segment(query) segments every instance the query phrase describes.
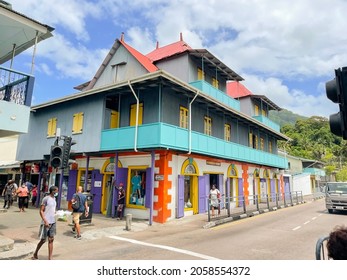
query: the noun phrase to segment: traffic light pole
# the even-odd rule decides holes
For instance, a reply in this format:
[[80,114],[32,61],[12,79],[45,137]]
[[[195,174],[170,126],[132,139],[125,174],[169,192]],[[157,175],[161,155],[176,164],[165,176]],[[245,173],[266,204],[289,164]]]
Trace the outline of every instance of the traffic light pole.
[[[59,188],[59,194],[57,200],[57,209],[60,209],[61,203],[61,198],[63,189],[62,189],[64,174],[64,168],[68,167],[71,148],[72,144],[73,145],[77,143],[71,139],[73,138],[69,136],[60,136],[56,138],[53,146],[51,146],[50,162],[49,162],[52,167],[55,171],[58,167],[60,170],[60,174],[58,190]],[[60,140],[64,140],[64,142],[62,146],[58,144]]]

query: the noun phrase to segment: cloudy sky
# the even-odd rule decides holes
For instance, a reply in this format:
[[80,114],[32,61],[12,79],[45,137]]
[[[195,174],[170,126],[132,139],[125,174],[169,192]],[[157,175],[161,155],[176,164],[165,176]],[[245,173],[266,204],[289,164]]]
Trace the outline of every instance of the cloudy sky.
[[[206,48],[246,80],[242,83],[255,94],[264,94],[278,105],[295,113],[306,116],[318,115],[326,117],[338,111],[338,106],[326,98],[325,83],[335,77],[334,70],[347,65],[347,37],[346,33],[347,19],[345,12],[347,8],[347,0],[284,0],[280,1],[268,0],[170,0],[58,0],[5,0],[11,3],[13,9],[55,28],[54,37],[38,44],[35,71],[36,80],[33,99],[33,106],[75,92],[73,87],[90,80],[94,75],[116,38],[120,38],[121,33],[125,32],[125,41],[139,51],[146,54],[154,49],[157,41],[162,46],[178,41],[181,31],[184,39],[192,48]],[[31,52],[15,61],[14,68],[30,73]],[[23,66],[20,59],[27,61]]]

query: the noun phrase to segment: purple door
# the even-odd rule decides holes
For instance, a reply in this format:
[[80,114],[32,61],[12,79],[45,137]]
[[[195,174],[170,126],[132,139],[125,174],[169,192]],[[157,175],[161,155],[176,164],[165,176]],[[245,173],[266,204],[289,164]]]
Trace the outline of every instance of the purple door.
[[239,205],[237,206],[242,207],[244,203],[243,194],[244,196],[243,180],[242,178],[238,178],[238,199]]
[[93,213],[101,213],[101,208],[102,188],[102,184],[103,174],[100,173],[100,170],[93,170],[91,176],[91,192],[90,192],[93,196]]
[[178,183],[177,200],[177,205],[176,218],[180,218],[184,216],[184,176],[182,175],[178,175]]
[[198,179],[198,187],[199,191],[198,193],[199,199],[199,203],[198,205],[199,209],[199,213],[203,213],[207,212],[208,206],[208,202],[209,186],[208,188],[209,182],[208,175],[203,175],[205,176],[199,176]]

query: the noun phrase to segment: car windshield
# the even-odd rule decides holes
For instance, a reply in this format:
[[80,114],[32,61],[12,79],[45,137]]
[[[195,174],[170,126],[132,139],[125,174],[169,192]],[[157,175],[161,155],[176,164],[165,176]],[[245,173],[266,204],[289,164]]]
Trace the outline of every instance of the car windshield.
[[347,193],[347,183],[339,183],[329,184],[328,182],[327,187],[327,191],[329,192],[346,193]]

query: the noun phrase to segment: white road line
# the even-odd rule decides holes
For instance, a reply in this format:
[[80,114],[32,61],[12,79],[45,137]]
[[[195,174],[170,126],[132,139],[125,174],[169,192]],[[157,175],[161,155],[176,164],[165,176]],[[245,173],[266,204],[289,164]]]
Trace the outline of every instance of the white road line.
[[132,239],[125,238],[117,236],[107,236],[110,238],[123,241],[129,242],[131,243],[140,245],[145,246],[158,248],[166,250],[180,253],[197,257],[202,259],[211,260],[219,260],[219,259],[214,257],[201,254],[186,250],[176,248],[168,246],[162,245],[158,245],[144,242]]
[[301,226],[298,226],[292,229],[293,231],[297,230],[301,228]]
[[317,217],[313,217],[312,220],[318,219],[317,218]]
[[303,224],[305,225],[311,222],[309,221],[307,221]]

